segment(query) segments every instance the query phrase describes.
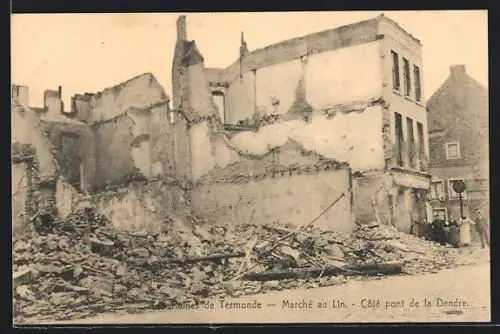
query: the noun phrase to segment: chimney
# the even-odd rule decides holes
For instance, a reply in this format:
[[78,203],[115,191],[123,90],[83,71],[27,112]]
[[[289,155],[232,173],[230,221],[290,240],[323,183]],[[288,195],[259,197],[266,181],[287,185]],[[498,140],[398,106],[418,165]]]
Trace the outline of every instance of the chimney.
[[454,65],[450,67],[451,77],[452,79],[459,80],[463,79],[466,75],[465,65]]
[[29,102],[29,88],[25,86],[17,85],[12,85],[12,93],[11,100],[13,103],[16,102],[20,105],[24,106],[28,106]]
[[187,40],[186,18],[185,16],[186,15],[182,15],[178,17],[177,22],[177,40],[179,41],[183,41]]
[[63,111],[63,105],[61,97],[61,88],[60,86],[58,91],[50,90],[45,90],[44,95],[44,106],[45,112],[50,113],[48,114],[58,113],[62,113]]

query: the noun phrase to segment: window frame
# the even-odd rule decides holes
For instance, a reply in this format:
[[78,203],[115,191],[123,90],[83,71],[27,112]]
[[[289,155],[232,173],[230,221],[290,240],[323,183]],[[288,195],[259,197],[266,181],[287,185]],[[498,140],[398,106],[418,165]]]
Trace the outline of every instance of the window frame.
[[[445,155],[447,160],[457,160],[461,158],[461,151],[460,142],[458,141],[453,141],[451,142],[447,142],[443,145],[445,145]],[[451,157],[449,153],[449,146],[451,145],[456,145],[457,147],[457,156],[455,157]]]
[[402,58],[403,62],[403,70],[404,90],[404,94],[406,97],[410,97],[412,92],[411,77],[411,68],[410,61],[406,58],[404,57]]
[[[434,185],[439,183],[441,185],[440,187],[443,195],[446,200],[447,194],[446,192],[444,180],[434,180],[436,181],[431,181],[431,194],[430,198],[433,200],[440,200],[439,195],[437,191],[437,188],[434,187]],[[433,196],[432,191],[435,190],[436,190],[436,196]]]
[[422,98],[422,94],[421,79],[420,67],[415,64],[413,64],[413,74],[414,78],[415,94],[415,101],[420,102],[421,102]]
[[392,87],[393,91],[395,91],[400,92],[401,88],[401,77],[399,59],[399,55],[396,51],[392,50],[391,51],[391,56],[392,76]]

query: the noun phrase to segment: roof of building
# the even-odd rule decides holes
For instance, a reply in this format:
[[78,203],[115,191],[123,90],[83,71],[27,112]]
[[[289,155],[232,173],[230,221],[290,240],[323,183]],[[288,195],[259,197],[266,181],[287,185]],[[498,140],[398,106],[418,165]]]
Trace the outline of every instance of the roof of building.
[[456,66],[452,66],[450,75],[446,80],[434,93],[427,101],[428,128],[430,132],[443,130],[447,127],[458,123],[474,128],[488,126],[488,89],[476,80],[471,77],[466,73],[463,65]]

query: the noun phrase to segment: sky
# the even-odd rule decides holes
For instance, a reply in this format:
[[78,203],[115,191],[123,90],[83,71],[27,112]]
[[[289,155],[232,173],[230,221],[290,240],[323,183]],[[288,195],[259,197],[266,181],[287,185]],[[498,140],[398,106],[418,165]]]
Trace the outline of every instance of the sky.
[[488,88],[488,22],[487,10],[470,11],[402,11],[326,12],[230,13],[166,13],[116,14],[15,14],[11,16],[12,83],[28,86],[30,90],[30,106],[43,106],[43,93],[45,89],[56,89],[62,86],[64,104],[69,106],[71,96],[78,93],[97,92],[146,72],[153,73],[171,97],[171,66],[176,37],[176,20],[179,15],[186,15],[188,39],[194,40],[205,59],[205,67],[225,67],[233,63],[239,57],[240,35],[243,30],[249,51],[284,40],[372,18],[383,13],[421,41],[423,57],[423,87],[424,99],[429,97],[449,76],[451,65],[465,64],[467,73]]

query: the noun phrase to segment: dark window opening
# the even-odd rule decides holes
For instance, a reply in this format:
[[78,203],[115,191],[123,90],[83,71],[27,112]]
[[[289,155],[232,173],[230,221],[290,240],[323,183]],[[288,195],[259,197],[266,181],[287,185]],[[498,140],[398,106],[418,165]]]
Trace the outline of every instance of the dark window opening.
[[419,145],[419,153],[421,157],[422,158],[425,154],[424,135],[423,124],[419,122],[417,122],[417,126]]
[[82,175],[81,170],[81,160],[80,151],[81,149],[79,136],[74,134],[65,133],[60,135],[60,142],[61,144],[60,151],[62,159],[63,170],[68,183],[76,187],[81,187],[81,179]]
[[399,64],[399,58],[397,53],[393,51],[391,51],[392,61],[392,71],[393,85],[393,89],[399,92],[400,88],[400,83]]
[[414,72],[415,90],[415,97],[416,101],[421,101],[421,87],[420,70],[418,66],[414,65]]
[[405,94],[406,96],[410,96],[411,92],[411,84],[410,69],[410,65],[409,61],[405,58],[403,58],[404,66],[404,76]]
[[410,167],[415,168],[416,157],[418,153],[416,151],[414,134],[413,125],[413,121],[412,119],[407,117],[406,119],[407,123],[408,139],[408,151]]
[[401,114],[397,113],[395,113],[395,122],[396,144],[396,158],[397,164],[399,167],[403,167],[403,152],[404,140],[403,135],[402,118]]

